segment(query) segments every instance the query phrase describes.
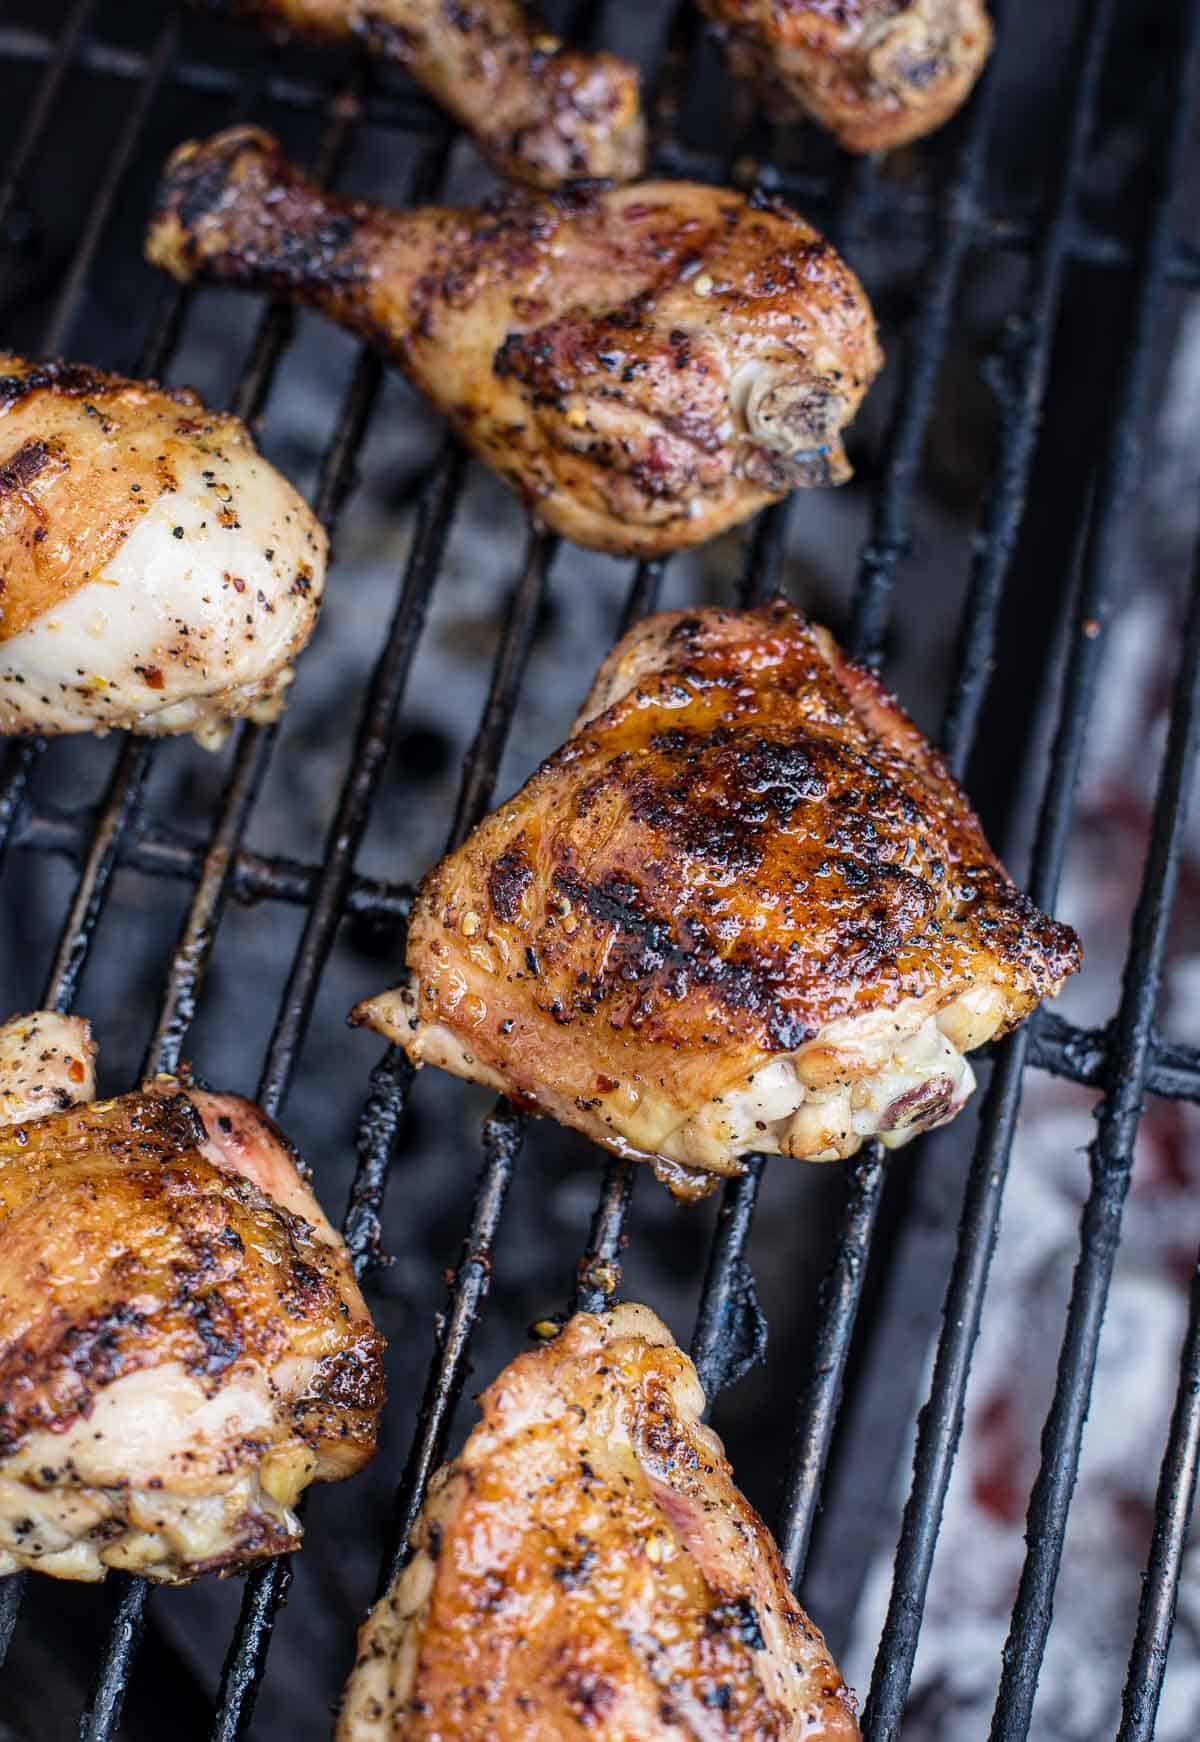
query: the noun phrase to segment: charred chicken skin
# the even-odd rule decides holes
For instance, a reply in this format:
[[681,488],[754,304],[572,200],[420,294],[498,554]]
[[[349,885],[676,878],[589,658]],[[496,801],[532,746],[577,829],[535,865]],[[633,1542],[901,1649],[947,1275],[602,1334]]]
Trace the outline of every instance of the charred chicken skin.
[[382,1348],[356,1284],[345,1248],[324,1217],[289,1147],[264,1115],[238,1096],[204,1093],[162,1078],[117,1099],[89,1104],[93,1050],[85,1022],[43,1011],[0,1028],[0,1570],[31,1568],[68,1579],[97,1580],[113,1567],[176,1583],[211,1570],[226,1572],[298,1546],[297,1497],[310,1482],[348,1477],[373,1454],[382,1399]]
[[477,210],[423,209],[401,215],[322,192],[285,161],[271,137],[250,128],[179,148],[168,165],[148,239],[148,257],[182,279],[244,286],[312,305],[377,343],[448,416],[460,434],[547,525],[586,546],[648,556],[703,542],[799,485],[841,481],[850,474],[840,436],[882,360],[862,286],[829,245],[787,208],[701,185],[659,183],[543,198],[520,196]]
[[0,351],[0,732],[69,733],[125,727],[147,734],[193,732],[205,745],[216,748],[237,716],[267,722],[281,713],[294,661],[313,630],[324,580],[326,534],[291,485],[258,454],[244,427],[235,417],[208,412],[196,395],[62,363],[36,364]]
[[325,42],[358,40],[375,57],[400,65],[472,134],[481,151],[504,176],[544,189],[574,179],[632,180],[641,173],[645,154],[645,129],[640,107],[638,70],[612,54],[575,52],[537,26],[519,0],[289,0],[197,0],[202,9],[263,24],[278,25]]
[[735,1484],[718,1437],[699,1421],[705,1400],[694,1367],[649,1308],[624,1304],[604,1316],[576,1315],[550,1344],[518,1357],[480,1397],[481,1418],[458,1457],[434,1477],[412,1541],[413,1557],[360,1632],[358,1658],[344,1697],[336,1742],[570,1742],[584,1734],[609,1742],[855,1742],[854,1703],[816,1629],[792,1597],[776,1545]]
[[704,1192],[751,1150],[816,1160],[846,1157],[876,1135],[891,1148],[956,1115],[974,1086],[966,1052],[1014,1026],[1078,966],[1076,935],[1043,915],[1009,881],[945,765],[871,673],[849,662],[826,633],[779,600],[756,610],[666,614],[644,621],[611,654],[566,745],[423,880],[410,920],[406,982],[352,1013],[405,1047],[409,1057],[494,1086],[532,1110],[546,1111],[620,1153],[647,1159],[680,1196]]
[[804,113],[832,133],[847,150],[866,152],[892,148],[929,133],[944,123],[965,101],[986,63],[992,44],[992,28],[982,0],[698,0],[702,8],[722,29],[733,71],[754,85],[780,120]]

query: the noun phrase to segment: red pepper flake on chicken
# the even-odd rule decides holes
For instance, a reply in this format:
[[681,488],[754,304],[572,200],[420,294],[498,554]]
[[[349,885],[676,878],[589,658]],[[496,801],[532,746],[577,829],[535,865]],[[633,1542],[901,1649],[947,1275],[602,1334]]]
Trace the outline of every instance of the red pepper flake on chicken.
[[1076,934],[1045,916],[1010,882],[946,766],[872,674],[848,661],[830,637],[783,600],[753,610],[660,614],[634,629],[609,656],[567,744],[424,879],[411,917],[405,983],[358,1006],[352,1017],[399,1041],[411,1058],[496,1087],[528,1108],[549,1113],[617,1152],[648,1160],[679,1195],[698,1196],[753,1150],[819,1161],[849,1156],[873,1136],[894,1148],[955,1116],[975,1085],[965,1054],[1018,1023],[1079,966]]
[[286,1140],[256,1107],[237,1096],[200,1092],[163,1077],[117,1099],[91,1103],[93,1046],[83,1020],[43,1011],[0,1027],[0,1573],[28,1568],[71,1579],[97,1580],[113,1567],[170,1582],[234,1569],[297,1547],[302,1532],[294,1504],[309,1482],[340,1480],[373,1455],[383,1394],[382,1350],[340,1238],[328,1224]]
[[764,1524],[737,1489],[718,1437],[699,1420],[705,1401],[694,1367],[649,1308],[629,1304],[602,1316],[576,1315],[550,1344],[519,1356],[481,1396],[481,1420],[456,1459],[434,1477],[413,1537],[414,1556],[363,1627],[336,1734],[342,1742],[570,1742],[584,1734],[603,1742],[856,1742],[854,1703],[819,1633],[792,1596],[777,1549]]

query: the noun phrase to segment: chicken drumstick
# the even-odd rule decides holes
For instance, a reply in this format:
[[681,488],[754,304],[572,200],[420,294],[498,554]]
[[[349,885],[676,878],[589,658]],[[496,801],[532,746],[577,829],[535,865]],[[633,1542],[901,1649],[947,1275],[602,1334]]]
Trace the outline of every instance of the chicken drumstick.
[[863,152],[892,148],[936,129],[962,105],[981,73],[991,48],[992,29],[982,0],[796,0],[699,0],[700,7],[721,26],[733,71],[755,85],[780,120],[804,113],[829,130],[846,149]]
[[180,147],[168,163],[147,242],[148,257],[180,278],[264,290],[316,307],[377,343],[440,406],[462,436],[547,525],[580,543],[616,553],[652,556],[709,539],[799,485],[842,482],[850,473],[840,436],[882,361],[870,308],[859,282],[828,243],[788,209],[703,185],[676,183],[538,197],[524,195],[473,211],[428,208],[401,214],[323,192],[286,161],[270,135],[246,127]]
[[401,65],[473,135],[482,152],[504,176],[549,189],[574,178],[629,180],[641,173],[646,145],[636,68],[612,54],[576,52],[535,26],[519,0],[373,0],[197,0],[205,10],[266,24],[279,24],[322,41],[359,40],[378,58]]

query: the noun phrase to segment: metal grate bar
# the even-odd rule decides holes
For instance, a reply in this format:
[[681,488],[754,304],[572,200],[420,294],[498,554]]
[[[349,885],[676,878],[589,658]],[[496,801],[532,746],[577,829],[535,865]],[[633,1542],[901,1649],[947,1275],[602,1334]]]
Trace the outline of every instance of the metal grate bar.
[[877,1145],[871,1144],[845,1164],[847,1175],[846,1199],[838,1229],[833,1260],[821,1286],[820,1308],[809,1377],[801,1397],[781,1505],[778,1540],[789,1579],[798,1588],[804,1572],[838,1412],[850,1348],[883,1189],[885,1165]]
[[[1004,1043],[983,1108],[980,1135],[970,1173],[928,1403],[919,1423],[912,1487],[905,1510],[891,1597],[863,1723],[870,1742],[896,1737],[908,1689],[938,1529],[963,1418],[965,1388],[981,1314],[1029,1042],[1028,1029],[1020,1029]],[[1043,793],[1041,827],[1031,880],[1033,899],[1044,908],[1052,906],[1065,853],[1067,829],[1084,731],[1094,698],[1103,631],[1112,605],[1114,513],[1132,485],[1136,461],[1135,437],[1146,388],[1149,335],[1163,289],[1163,265],[1169,246],[1173,202],[1192,97],[1185,77],[1190,63],[1197,11],[1193,3],[1186,14],[1187,50],[1175,65],[1174,103],[1162,143],[1159,190],[1151,206],[1131,332],[1104,446],[1078,609],[1072,614],[1077,630],[1061,698],[1058,735]]]
[[927,271],[915,335],[907,350],[894,418],[887,438],[882,485],[876,501],[869,542],[862,551],[855,592],[850,648],[853,656],[875,667],[882,659],[888,609],[899,563],[910,551],[913,500],[960,279],[973,237],[972,218],[983,182],[997,83],[993,66],[984,73],[974,98],[958,158],[941,202],[939,239]]
[[[247,906],[269,901],[307,907],[314,899],[324,866],[277,855],[265,855],[243,847],[236,852],[230,864],[230,898]],[[195,883],[202,869],[206,845],[161,827],[132,825],[118,840],[118,867],[146,875]],[[102,825],[104,810],[67,814],[45,806],[24,818],[15,844],[31,853],[61,856],[78,867],[85,862],[95,829]],[[352,874],[346,887],[345,912],[385,923],[406,919],[412,901],[412,885]]]
[[45,70],[10,158],[6,177],[0,187],[0,227],[8,217],[21,182],[34,157],[67,74],[77,57],[81,38],[95,5],[95,0],[76,0],[56,39],[44,39]]
[[[1093,1381],[1103,1317],[1121,1231],[1122,1211],[1130,1180],[1172,909],[1200,737],[1200,556],[1198,551],[1191,609],[1177,681],[1142,888],[1134,918],[1115,1027],[1111,1085],[1097,1110],[1098,1132],[1088,1156],[1092,1182],[1082,1216],[1080,1254],[1072,1288],[1053,1401],[1043,1434],[1041,1467],[1030,1499],[1026,1532],[1028,1549],[1003,1660],[1003,1670],[992,1727],[993,1742],[1016,1742],[1028,1734],[1039,1673],[1052,1618],[1054,1595]],[[1184,64],[1200,73],[1200,10],[1194,49]]]
[[980,544],[973,562],[955,659],[955,677],[943,722],[942,745],[950,767],[960,779],[965,772],[990,675],[1000,605],[1025,508],[1048,379],[1053,338],[1076,217],[1076,208],[1116,0],[1099,0],[1095,7],[1083,7],[1069,59],[1078,70],[1058,184],[1035,263],[1033,291],[1023,317],[1006,329],[1003,351],[990,372],[1000,401],[1002,428],[996,480],[984,516]]
[[1142,1593],[1137,1627],[1123,1698],[1123,1717],[1117,1742],[1152,1742],[1175,1614],[1185,1545],[1194,1507],[1200,1458],[1200,1265],[1193,1275],[1188,1323],[1180,1363],[1180,1379],[1156,1497],[1154,1531]]

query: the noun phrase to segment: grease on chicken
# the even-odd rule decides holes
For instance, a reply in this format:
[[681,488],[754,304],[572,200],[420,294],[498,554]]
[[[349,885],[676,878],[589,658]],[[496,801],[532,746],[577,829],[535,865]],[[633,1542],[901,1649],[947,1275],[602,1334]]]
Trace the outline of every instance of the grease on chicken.
[[402,214],[330,195],[286,162],[273,138],[253,129],[237,129],[176,151],[166,170],[146,245],[149,258],[181,278],[258,289],[314,306],[378,344],[446,414],[460,434],[545,524],[586,546],[646,556],[704,542],[799,485],[842,482],[850,474],[841,437],[882,360],[862,286],[829,244],[787,207],[696,184],[668,182],[542,198],[522,195],[478,210],[421,209]]
[[35,364],[0,351],[0,730],[9,733],[68,733],[126,727],[145,734],[192,732],[206,746],[218,746],[238,716],[268,722],[281,713],[295,660],[314,627],[324,580],[326,541],[323,530],[292,486],[259,455],[239,419],[207,411],[196,395],[61,363]]
[[795,1601],[767,1528],[736,1487],[719,1438],[699,1420],[705,1401],[694,1367],[649,1308],[625,1304],[602,1316],[576,1315],[551,1343],[515,1359],[480,1397],[481,1419],[456,1459],[434,1476],[412,1539],[413,1557],[363,1626],[337,1729],[337,1742],[567,1742],[582,1735],[642,1742],[855,1742],[854,1704],[819,1633]]
[[[382,1399],[382,1347],[355,1281],[344,1246],[329,1226],[283,1137],[265,1116],[240,1097],[202,1093],[162,1077],[118,1099],[67,1108],[65,1098],[91,1095],[91,1038],[81,1020],[40,1012],[0,1028],[0,1033],[0,1419],[0,1575],[27,1567],[69,1579],[97,1580],[114,1567],[170,1582],[237,1568],[297,1546],[301,1532],[294,1505],[305,1486],[354,1474],[373,1454]],[[47,1072],[68,1061],[57,1112],[45,1113],[44,1082],[27,1068],[30,1044],[49,1052]]]
[[838,0],[833,6],[826,0],[698,0],[702,8],[721,28],[734,72],[752,83],[779,120],[804,113],[831,132],[846,149],[863,152],[892,148],[935,130],[962,105],[981,73],[992,46],[992,30],[983,0]]
[[322,41],[360,41],[374,57],[400,65],[471,133],[482,152],[504,176],[549,189],[575,178],[629,181],[641,173],[646,150],[637,69],[613,54],[575,51],[539,27],[519,0],[367,0],[199,0],[204,9],[260,23],[280,25]]
[[870,673],[848,662],[825,631],[780,600],[753,610],[663,614],[636,627],[609,656],[567,744],[422,881],[410,920],[405,983],[360,1005],[352,1015],[402,1044],[409,1057],[485,1083],[623,1153],[648,1160],[679,1195],[699,1195],[753,1150],[821,1161],[848,1156],[873,1136],[894,1148],[957,1114],[974,1086],[965,1053],[1015,1025],[1079,965],[1075,933],[1041,914],[1009,881],[944,763]]

